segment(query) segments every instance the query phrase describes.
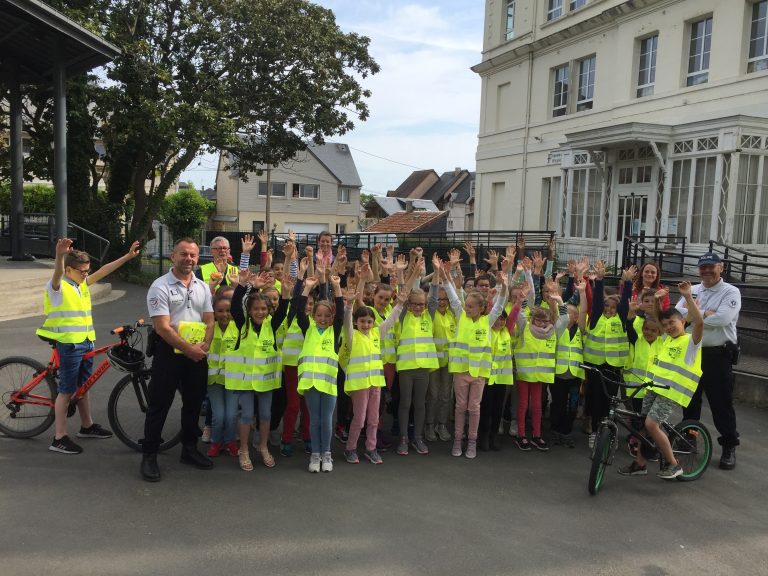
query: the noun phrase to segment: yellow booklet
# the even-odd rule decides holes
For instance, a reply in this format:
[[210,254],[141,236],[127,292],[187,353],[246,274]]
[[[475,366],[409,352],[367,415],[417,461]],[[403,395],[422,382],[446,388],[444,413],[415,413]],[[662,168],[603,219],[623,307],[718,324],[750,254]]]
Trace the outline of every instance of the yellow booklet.
[[[202,322],[186,321],[180,321],[178,328],[178,332],[181,338],[187,342],[192,344],[196,344],[204,341],[206,332],[206,324]],[[175,353],[179,354],[183,354],[182,350],[174,349]]]

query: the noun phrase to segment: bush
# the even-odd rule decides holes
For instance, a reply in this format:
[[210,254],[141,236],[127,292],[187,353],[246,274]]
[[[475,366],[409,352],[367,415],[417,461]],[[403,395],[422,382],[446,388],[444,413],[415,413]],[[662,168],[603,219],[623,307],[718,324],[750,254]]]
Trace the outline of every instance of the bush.
[[160,221],[168,226],[173,234],[174,238],[190,237],[197,238],[207,220],[208,216],[214,209],[214,204],[202,196],[195,189],[182,189],[177,192],[166,196],[160,210]]
[[[55,209],[55,191],[53,186],[44,184],[30,184],[23,187],[23,204],[25,213],[54,213]],[[11,201],[10,184],[4,181],[0,186],[0,213],[5,214],[10,214],[11,208]]]

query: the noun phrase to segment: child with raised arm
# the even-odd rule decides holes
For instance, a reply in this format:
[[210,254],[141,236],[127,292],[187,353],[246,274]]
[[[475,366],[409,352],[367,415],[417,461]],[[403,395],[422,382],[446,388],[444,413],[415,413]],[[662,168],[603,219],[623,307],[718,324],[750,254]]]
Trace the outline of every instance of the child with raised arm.
[[[667,290],[659,290],[656,294],[656,314],[661,320],[665,333],[662,339],[660,348],[651,369],[653,382],[664,387],[649,386],[644,398],[641,413],[645,416],[644,429],[653,440],[664,459],[664,465],[657,476],[664,479],[673,479],[683,474],[683,470],[674,454],[668,437],[661,426],[670,416],[677,405],[684,407],[688,406],[695,391],[702,373],[701,366],[701,342],[704,330],[703,317],[692,295],[690,282],[679,283],[678,288],[685,301],[692,328],[690,334],[685,332],[685,320],[680,312],[671,307],[661,311],[661,303],[667,294]],[[639,450],[634,461],[628,466],[618,469],[621,475],[647,475],[647,460]]]

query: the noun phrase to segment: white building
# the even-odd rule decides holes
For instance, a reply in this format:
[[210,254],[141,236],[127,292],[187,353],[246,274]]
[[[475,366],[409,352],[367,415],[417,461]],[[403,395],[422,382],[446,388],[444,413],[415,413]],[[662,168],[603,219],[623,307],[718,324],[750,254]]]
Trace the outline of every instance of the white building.
[[607,251],[620,250],[624,235],[686,237],[695,249],[711,240],[765,251],[768,239],[768,0],[487,0],[483,60],[472,69],[483,78],[475,207],[475,228],[555,229],[575,252],[587,245]]

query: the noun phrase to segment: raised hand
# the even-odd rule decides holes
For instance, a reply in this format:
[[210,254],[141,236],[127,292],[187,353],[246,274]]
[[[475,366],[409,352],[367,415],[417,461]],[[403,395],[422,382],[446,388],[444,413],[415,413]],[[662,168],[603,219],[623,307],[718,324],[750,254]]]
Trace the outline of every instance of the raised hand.
[[540,274],[543,268],[544,264],[544,259],[540,251],[533,251],[533,270],[535,274]]
[[242,253],[246,254],[250,254],[255,245],[254,240],[252,235],[246,233],[241,239]]
[[288,237],[290,241],[292,241],[296,246],[296,235],[294,231],[290,229],[288,231]]
[[635,265],[631,265],[631,266],[627,268],[622,271],[622,281],[626,282],[627,281],[632,281],[636,277],[638,270]]
[[507,258],[509,258],[514,262],[517,251],[515,246],[510,245],[506,247],[506,249],[505,254]]
[[637,298],[638,297],[633,297],[629,302],[629,311],[630,315],[635,316],[640,307],[640,303]]
[[575,286],[578,292],[581,293],[586,291],[587,284],[586,280],[582,277],[578,281]]
[[533,268],[533,261],[527,256],[523,258],[521,262],[522,266],[525,271],[531,271]]
[[514,256],[510,256],[508,252],[507,254],[503,259],[501,268],[502,272],[506,275],[510,269],[514,266]]
[[406,259],[405,255],[401,254],[396,257],[397,258],[395,262],[395,268],[397,271],[401,271],[405,270],[408,266],[408,262]]
[[369,264],[370,262],[370,255],[369,250],[365,249],[361,252],[360,257],[360,259],[361,263],[365,264]]
[[459,265],[461,261],[461,251],[453,247],[449,252],[449,262],[452,268]]
[[267,232],[266,231],[262,229],[257,233],[257,237],[261,244],[261,251],[263,252],[267,250],[268,238]]
[[[238,277],[237,281],[239,285],[244,286],[247,284],[251,275],[251,271],[247,268],[238,271]],[[215,282],[218,283],[218,281]]]
[[576,275],[577,268],[576,261],[573,259],[569,259],[567,262],[567,269],[568,273],[571,277],[575,277]]
[[599,260],[594,264],[596,279],[601,280],[604,278],[606,271],[606,267],[605,262]]
[[308,293],[312,290],[319,284],[319,280],[317,276],[308,276],[304,281],[304,294]]
[[340,288],[340,281],[341,281],[339,276],[334,274],[335,275],[331,275],[329,280],[331,284],[334,289],[339,288]]
[[568,272],[564,271],[561,270],[556,273],[555,280],[556,283],[559,283],[562,278],[568,275]]
[[467,254],[470,259],[470,261],[474,261],[476,254],[475,249],[471,242],[466,242],[464,245],[464,250]]
[[305,253],[308,258],[312,259],[314,256],[314,249],[311,245],[307,245],[306,247],[305,245]]
[[692,295],[691,287],[692,289],[691,283],[687,281],[684,281],[678,284],[678,289],[680,293],[683,297]]
[[380,257],[382,252],[383,247],[381,243],[378,243],[374,245],[372,249],[372,253],[377,256]]
[[434,252],[432,256],[432,263],[433,273],[439,273],[442,267],[442,262],[437,252]]
[[73,240],[66,238],[62,238],[57,241],[56,248],[56,255],[59,256],[66,254],[72,250]]
[[486,262],[493,268],[496,269],[498,266],[498,259],[499,257],[497,252],[493,249],[489,249],[487,253],[487,257],[483,260]]

